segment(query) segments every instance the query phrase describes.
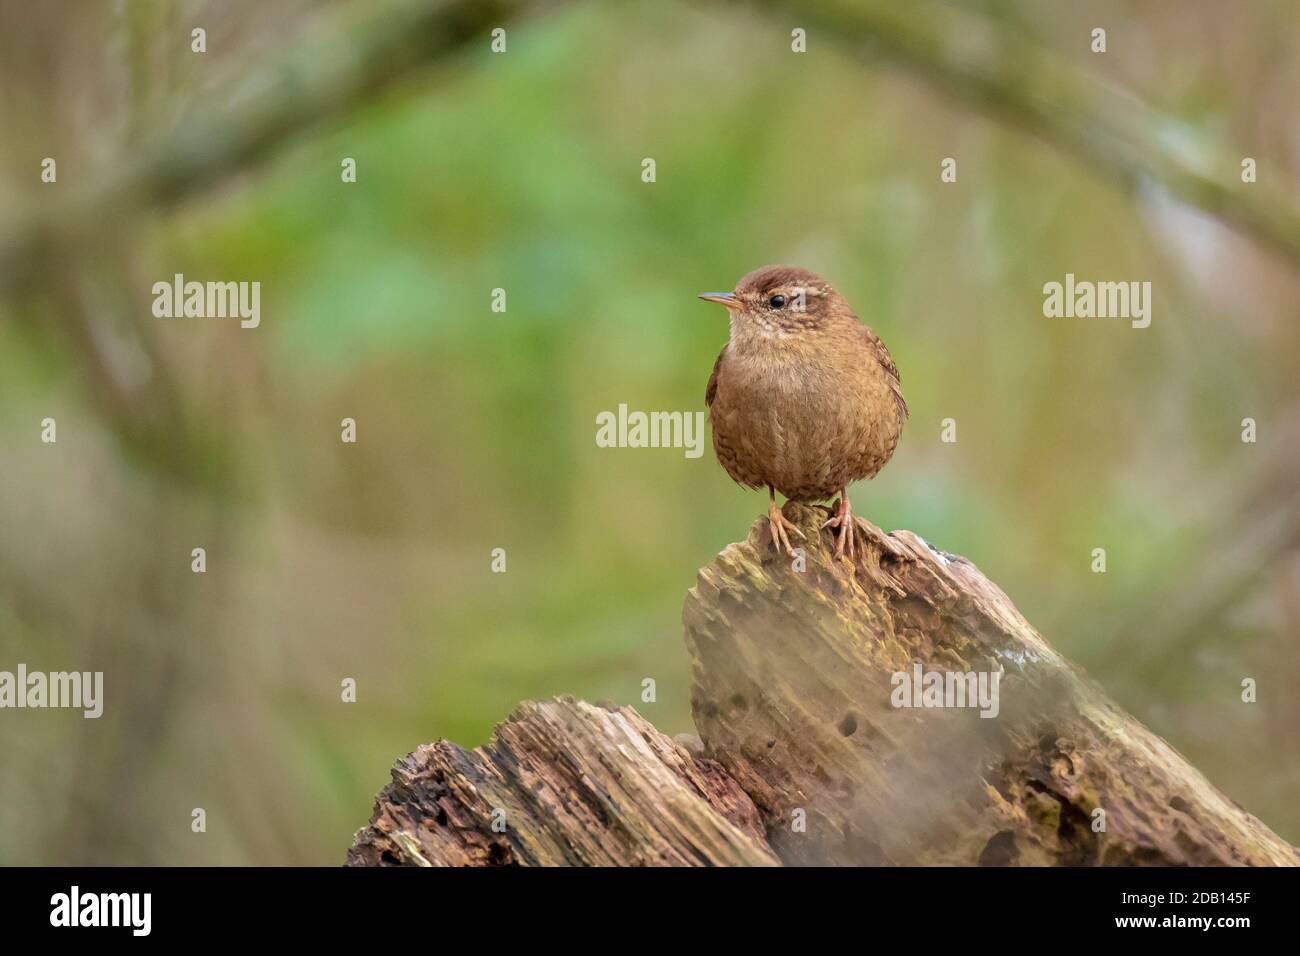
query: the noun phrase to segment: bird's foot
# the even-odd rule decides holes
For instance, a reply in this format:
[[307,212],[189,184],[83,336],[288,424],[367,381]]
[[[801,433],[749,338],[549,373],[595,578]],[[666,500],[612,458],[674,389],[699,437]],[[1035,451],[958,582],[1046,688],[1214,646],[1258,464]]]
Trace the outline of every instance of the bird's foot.
[[794,550],[790,542],[787,532],[794,532],[801,540],[805,537],[801,530],[794,524],[786,518],[774,499],[769,502],[768,519],[774,548],[779,552],[783,550],[793,556]]
[[852,513],[847,494],[842,494],[836,503],[833,516],[823,524],[822,528],[830,527],[839,531],[835,538],[834,557],[838,559],[847,555],[851,562],[856,559],[856,536],[855,531],[857,522]]

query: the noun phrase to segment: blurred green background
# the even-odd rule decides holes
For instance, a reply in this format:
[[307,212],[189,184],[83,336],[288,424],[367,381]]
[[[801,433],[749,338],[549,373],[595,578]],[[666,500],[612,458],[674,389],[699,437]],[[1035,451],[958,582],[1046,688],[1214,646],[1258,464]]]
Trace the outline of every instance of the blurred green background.
[[[711,453],[597,448],[594,417],[603,409],[702,410],[705,381],[727,333],[722,311],[694,299],[770,261],[800,264],[828,277],[889,344],[912,414],[894,462],[852,497],[859,514],[971,558],[1050,640],[1236,800],[1294,843],[1300,840],[1300,556],[1298,552],[1300,280],[1283,258],[1154,191],[1120,192],[1069,155],[944,97],[915,75],[854,60],[814,29],[806,55],[789,52],[797,17],[723,4],[574,2],[508,25],[508,53],[491,55],[485,39],[338,109],[161,210],[144,203],[28,253],[0,298],[0,668],[104,670],[107,708],[99,721],[68,711],[0,711],[0,862],[339,864],[396,757],[439,736],[477,746],[518,701],[563,693],[632,704],[668,734],[692,728],[679,608],[697,570],[762,514],[765,496],[735,487]],[[175,131],[239,112],[283,56],[331,57],[316,31],[355,12],[327,2],[0,2],[0,247],[28,223],[117,175]],[[1242,155],[1293,205],[1300,179],[1300,7],[1280,2],[1037,3],[1026,0],[959,5],[1175,118],[1153,135],[1214,159],[1209,171],[1236,188]],[[1042,285],[1065,276],[1154,283],[1153,325],[1042,317]],[[190,279],[262,282],[261,323],[152,318],[150,286],[179,272]],[[1094,25],[1110,31],[1104,57],[1087,48]],[[958,158],[958,183],[940,183],[940,160]],[[1241,678],[1259,680],[1259,703],[1241,703]],[[208,573],[190,573],[190,550],[207,548]],[[358,421],[358,443],[340,443],[341,418]],[[58,183],[40,182],[42,158],[58,159]],[[340,182],[341,158],[357,159],[358,182]],[[490,573],[491,549],[506,548],[508,572]],[[58,420],[57,444],[39,441],[44,417]],[[1242,418],[1258,420],[1258,443],[1240,441]],[[189,50],[194,26],[207,29],[207,54]],[[1094,547],[1107,549],[1107,574],[1090,572]],[[207,833],[190,832],[193,807],[207,810]],[[358,682],[357,703],[339,700],[343,677]],[[957,443],[940,442],[942,419],[957,420]],[[656,678],[657,702],[639,701],[643,678]],[[642,158],[656,159],[657,182],[641,182]],[[508,312],[489,309],[496,287],[508,290]]]

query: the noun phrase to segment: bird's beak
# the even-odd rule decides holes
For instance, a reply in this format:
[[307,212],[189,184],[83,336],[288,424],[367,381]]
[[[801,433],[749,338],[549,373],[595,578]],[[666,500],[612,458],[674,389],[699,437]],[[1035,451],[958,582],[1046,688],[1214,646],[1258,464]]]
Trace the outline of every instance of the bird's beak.
[[728,292],[712,292],[701,294],[697,297],[703,300],[718,303],[724,305],[727,309],[735,311],[741,309],[742,305],[741,301],[732,293]]

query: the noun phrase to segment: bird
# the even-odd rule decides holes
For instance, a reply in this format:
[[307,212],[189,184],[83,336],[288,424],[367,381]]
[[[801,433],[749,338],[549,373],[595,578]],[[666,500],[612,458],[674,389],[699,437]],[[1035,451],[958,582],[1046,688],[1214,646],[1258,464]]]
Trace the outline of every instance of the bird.
[[701,293],[698,298],[723,305],[729,312],[730,336],[715,362],[705,393],[716,458],[730,476],[743,487],[769,490],[768,523],[774,549],[794,554],[789,534],[805,537],[776,504],[776,492],[797,503],[816,503],[838,496],[824,525],[835,535],[834,557],[854,560],[856,551],[855,520],[849,500],[848,484],[874,477],[893,456],[908,416],[898,369],[882,339],[858,317],[836,288],[811,271],[788,265],[766,265],[743,276],[731,292]]

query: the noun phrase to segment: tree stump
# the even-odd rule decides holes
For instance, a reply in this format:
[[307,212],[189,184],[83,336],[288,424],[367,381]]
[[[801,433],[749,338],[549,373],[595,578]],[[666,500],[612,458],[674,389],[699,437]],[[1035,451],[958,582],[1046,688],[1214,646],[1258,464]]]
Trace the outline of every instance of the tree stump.
[[[887,534],[861,519],[857,561],[834,560],[823,510],[787,503],[785,514],[804,531],[806,553],[797,560],[772,550],[765,518],[702,571],[683,608],[686,644],[693,661],[693,713],[703,748],[675,743],[627,708],[598,707],[567,698],[523,705],[497,728],[489,746],[468,752],[445,741],[422,747],[399,762],[347,857],[351,865],[571,865],[860,864],[917,865],[1297,865],[1297,851],[1218,790],[1169,745],[1115,705],[1032,628],[1002,592],[965,559],[935,549],[909,531]],[[982,675],[997,688],[995,717],[970,706],[898,706],[926,700],[902,695],[900,674],[913,678],[920,675]]]
[[712,761],[696,758],[628,708],[595,706],[568,697],[540,703],[526,702],[497,727],[489,746],[468,752],[444,740],[421,747],[397,763],[391,784],[380,794],[369,826],[358,833],[347,860],[352,865],[777,865],[752,800]]

